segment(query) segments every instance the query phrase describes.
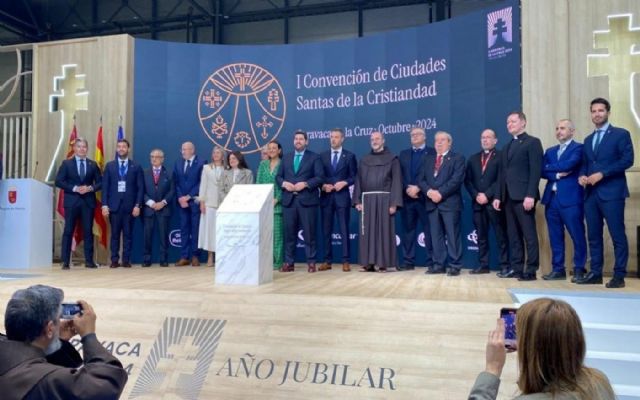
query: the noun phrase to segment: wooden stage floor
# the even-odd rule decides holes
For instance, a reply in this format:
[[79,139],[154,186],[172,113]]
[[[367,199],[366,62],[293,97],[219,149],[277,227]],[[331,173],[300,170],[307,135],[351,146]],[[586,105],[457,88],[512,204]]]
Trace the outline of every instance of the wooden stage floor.
[[[12,291],[39,282],[64,289],[67,300],[85,299],[93,305],[98,315],[98,337],[128,368],[130,376],[122,398],[167,399],[465,399],[477,375],[484,367],[484,349],[488,331],[494,326],[500,307],[512,305],[509,288],[530,288],[612,292],[601,285],[582,287],[566,282],[535,281],[523,283],[490,275],[473,276],[464,271],[460,277],[428,276],[423,274],[424,269],[386,274],[332,271],[309,274],[301,266],[293,273],[275,273],[273,283],[257,287],[214,286],[214,269],[200,267],[109,269],[88,270],[79,266],[63,272],[57,264],[52,270],[36,271],[37,276],[13,280],[0,280],[0,310],[2,314]],[[509,399],[516,394],[515,382],[517,371],[515,355],[509,355],[499,399]],[[640,280],[629,277],[626,289],[617,292],[640,292]],[[0,270],[0,275],[5,276],[17,271]]]

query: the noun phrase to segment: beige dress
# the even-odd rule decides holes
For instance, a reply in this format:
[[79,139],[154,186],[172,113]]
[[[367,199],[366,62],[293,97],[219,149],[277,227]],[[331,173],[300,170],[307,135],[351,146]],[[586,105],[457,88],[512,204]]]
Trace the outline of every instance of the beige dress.
[[216,229],[216,215],[218,206],[222,202],[221,193],[221,179],[224,169],[222,166],[218,166],[212,167],[211,163],[203,166],[198,199],[206,205],[206,212],[200,216],[198,247],[211,252],[215,251],[216,239],[215,231]]

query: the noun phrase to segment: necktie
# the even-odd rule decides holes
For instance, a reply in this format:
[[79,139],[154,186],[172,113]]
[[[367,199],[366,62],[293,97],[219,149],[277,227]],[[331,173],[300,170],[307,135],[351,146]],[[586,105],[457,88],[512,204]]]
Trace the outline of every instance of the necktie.
[[601,129],[597,129],[599,130],[596,130],[596,134],[595,137],[593,141],[593,151],[596,152],[597,152],[598,147],[602,139],[602,135],[603,131]]
[[294,173],[297,173],[299,169],[301,160],[301,154],[295,154],[294,161]]
[[125,176],[126,172],[125,162],[124,159],[121,163],[119,173],[121,178],[123,178]]
[[154,168],[153,173],[154,184],[157,185],[159,181],[160,170],[159,169],[155,169]]
[[434,169],[434,176],[438,174],[440,168],[442,163],[442,155],[437,155],[437,156]]
[[334,151],[333,154],[332,163],[332,167],[334,171],[336,170],[338,162],[338,151]]
[[481,165],[482,173],[484,173],[486,169],[488,162],[492,155],[492,152],[490,151],[488,152],[483,152],[481,158]]
[[191,165],[191,160],[187,160],[184,171],[184,172],[186,175]]
[[566,143],[560,145],[557,155],[558,160],[559,160],[561,156],[566,149],[567,145]]
[[81,180],[85,180],[84,179],[86,175],[85,161],[84,159],[80,159],[79,175]]

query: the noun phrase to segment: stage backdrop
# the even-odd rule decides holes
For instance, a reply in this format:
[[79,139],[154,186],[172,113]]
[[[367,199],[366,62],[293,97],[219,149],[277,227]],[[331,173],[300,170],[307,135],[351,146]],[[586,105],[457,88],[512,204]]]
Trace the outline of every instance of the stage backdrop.
[[[499,135],[499,148],[508,140],[505,123],[507,113],[521,108],[520,10],[518,1],[506,1],[500,6],[433,24],[350,40],[294,45],[260,46],[232,46],[172,43],[135,39],[134,120],[134,146],[137,159],[148,167],[148,154],[155,146],[165,150],[167,168],[171,169],[180,155],[180,144],[188,140],[194,142],[199,157],[208,160],[215,143],[247,154],[249,165],[255,171],[259,162],[260,147],[273,139],[280,141],[286,151],[292,151],[293,131],[300,129],[308,131],[311,151],[322,152],[329,148],[328,134],[331,127],[342,127],[346,133],[345,147],[360,157],[369,151],[369,134],[376,129],[384,132],[387,146],[396,154],[410,146],[409,131],[414,124],[426,128],[428,145],[433,145],[433,135],[438,129],[450,132],[453,137],[453,150],[468,156],[480,150],[479,135],[484,128],[494,128]],[[476,238],[471,220],[470,199],[465,190],[465,208],[462,228],[465,266],[476,266]],[[357,262],[357,234],[358,216],[354,210],[351,224],[352,262]],[[177,215],[172,220],[172,260],[178,257],[179,238]],[[135,241],[134,262],[141,262],[141,241]],[[424,260],[422,235],[419,240],[418,265]],[[400,243],[402,226],[398,215],[396,224]],[[141,225],[137,224],[135,237],[142,237]],[[303,261],[303,249],[298,245],[298,260]],[[344,239],[334,234],[334,246]],[[325,251],[319,247],[319,261]]]

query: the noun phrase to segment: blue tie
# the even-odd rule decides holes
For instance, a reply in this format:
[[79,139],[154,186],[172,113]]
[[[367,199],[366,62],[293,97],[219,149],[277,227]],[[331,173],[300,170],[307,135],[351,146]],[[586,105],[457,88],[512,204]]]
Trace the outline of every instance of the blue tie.
[[187,174],[189,169],[191,165],[191,160],[187,160],[186,165],[184,171],[185,176]]
[[84,180],[85,176],[86,176],[85,161],[84,159],[80,159],[79,175],[81,180]]
[[120,176],[120,178],[123,178],[125,176],[126,172],[125,161],[121,161],[121,164],[119,172]]
[[597,131],[596,129],[596,134],[593,143],[593,149],[594,153],[597,152],[598,147],[602,139],[602,136],[603,130],[599,129]]
[[557,155],[558,160],[559,160],[561,156],[566,149],[567,145],[566,143],[560,145]]
[[338,151],[334,151],[333,154],[332,163],[332,167],[334,171],[336,170],[338,162]]

